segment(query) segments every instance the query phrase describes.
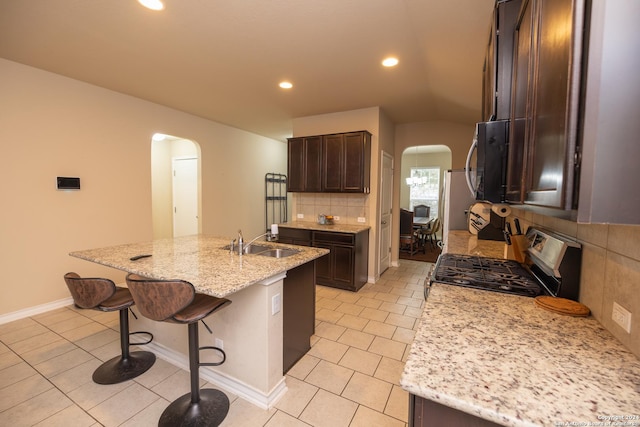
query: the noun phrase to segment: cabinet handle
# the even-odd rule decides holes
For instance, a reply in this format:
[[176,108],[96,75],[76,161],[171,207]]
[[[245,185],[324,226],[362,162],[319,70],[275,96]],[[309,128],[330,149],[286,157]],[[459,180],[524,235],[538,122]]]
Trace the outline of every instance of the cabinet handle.
[[382,225],[386,225],[387,223],[387,221],[382,221],[381,223]]

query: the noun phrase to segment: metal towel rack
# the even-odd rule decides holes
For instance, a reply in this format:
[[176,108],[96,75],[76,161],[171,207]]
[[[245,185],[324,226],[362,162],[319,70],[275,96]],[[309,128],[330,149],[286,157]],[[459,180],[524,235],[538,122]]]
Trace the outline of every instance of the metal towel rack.
[[265,176],[265,230],[269,232],[271,224],[279,224],[287,221],[288,213],[287,176],[283,174],[271,173],[267,173]]

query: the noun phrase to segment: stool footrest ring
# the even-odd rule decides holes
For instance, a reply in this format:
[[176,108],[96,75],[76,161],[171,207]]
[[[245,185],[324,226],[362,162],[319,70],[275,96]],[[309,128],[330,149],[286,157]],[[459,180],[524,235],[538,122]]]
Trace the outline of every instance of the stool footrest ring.
[[136,345],[138,346],[150,344],[153,341],[154,337],[152,333],[151,332],[143,331],[137,331],[135,332],[129,332],[129,336],[134,335],[146,335],[148,336],[148,340],[144,342],[131,342],[129,339],[129,345]]
[[199,350],[215,350],[219,352],[222,356],[222,360],[219,362],[201,362],[200,361],[199,366],[218,366],[223,364],[226,360],[226,353],[220,348],[213,346],[204,346],[199,348]]

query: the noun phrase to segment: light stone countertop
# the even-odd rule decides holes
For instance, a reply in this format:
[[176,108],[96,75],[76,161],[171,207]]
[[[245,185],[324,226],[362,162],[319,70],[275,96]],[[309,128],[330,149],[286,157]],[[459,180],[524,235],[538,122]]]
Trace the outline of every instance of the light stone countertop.
[[290,222],[279,224],[279,227],[286,228],[304,229],[308,230],[336,232],[356,234],[370,229],[370,226],[366,225],[355,225],[335,223],[331,225],[321,225],[316,222],[304,221],[293,221]]
[[[435,283],[432,287],[415,335],[401,380],[402,388],[413,394],[503,425],[512,426],[541,426],[576,425],[616,425],[615,421],[640,426],[640,361],[592,317],[582,318],[555,314],[537,307],[532,298],[516,296]],[[449,251],[489,256],[505,244],[491,241],[471,242],[469,233],[456,232],[449,240]],[[636,418],[607,418],[615,416]],[[462,245],[466,234],[468,242]]]
[[[158,279],[178,279],[185,280],[193,284],[197,292],[217,297],[224,297],[268,278],[287,271],[329,253],[327,249],[289,245],[260,241],[253,244],[278,248],[296,248],[300,253],[288,257],[280,258],[249,254],[240,256],[222,248],[230,243],[231,239],[201,235],[195,235],[170,239],[165,239],[71,252],[69,255],[128,272]],[[133,261],[128,258],[143,254],[153,254],[149,257]]]

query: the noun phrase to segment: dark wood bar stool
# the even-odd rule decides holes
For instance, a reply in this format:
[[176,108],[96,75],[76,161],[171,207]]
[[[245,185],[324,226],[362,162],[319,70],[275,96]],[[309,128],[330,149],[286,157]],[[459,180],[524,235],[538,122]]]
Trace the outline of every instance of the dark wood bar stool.
[[[164,411],[159,421],[159,426],[218,426],[225,418],[229,410],[229,399],[222,391],[213,389],[199,389],[199,366],[219,366],[227,359],[223,349],[215,347],[199,347],[198,322],[214,312],[231,303],[231,300],[196,293],[193,285],[187,281],[177,280],[158,280],[146,278],[130,273],[126,280],[137,307],[144,316],[153,320],[184,324],[188,324],[190,377],[191,391],[172,402]],[[222,356],[222,361],[213,363],[200,363],[199,351],[203,349],[217,350]],[[209,327],[205,325],[211,334]]]
[[[154,336],[148,332],[129,332],[128,312],[134,301],[128,289],[116,286],[114,282],[108,279],[100,278],[81,278],[77,273],[71,272],[66,274],[64,278],[76,306],[83,309],[92,309],[106,312],[119,311],[121,355],[113,358],[103,364],[95,370],[92,377],[94,382],[101,384],[116,384],[136,377],[147,371],[154,363],[156,359],[155,354],[145,351],[129,352],[130,345],[142,345],[150,343]],[[141,343],[130,343],[129,338],[130,334],[145,334],[149,336],[148,341]]]

